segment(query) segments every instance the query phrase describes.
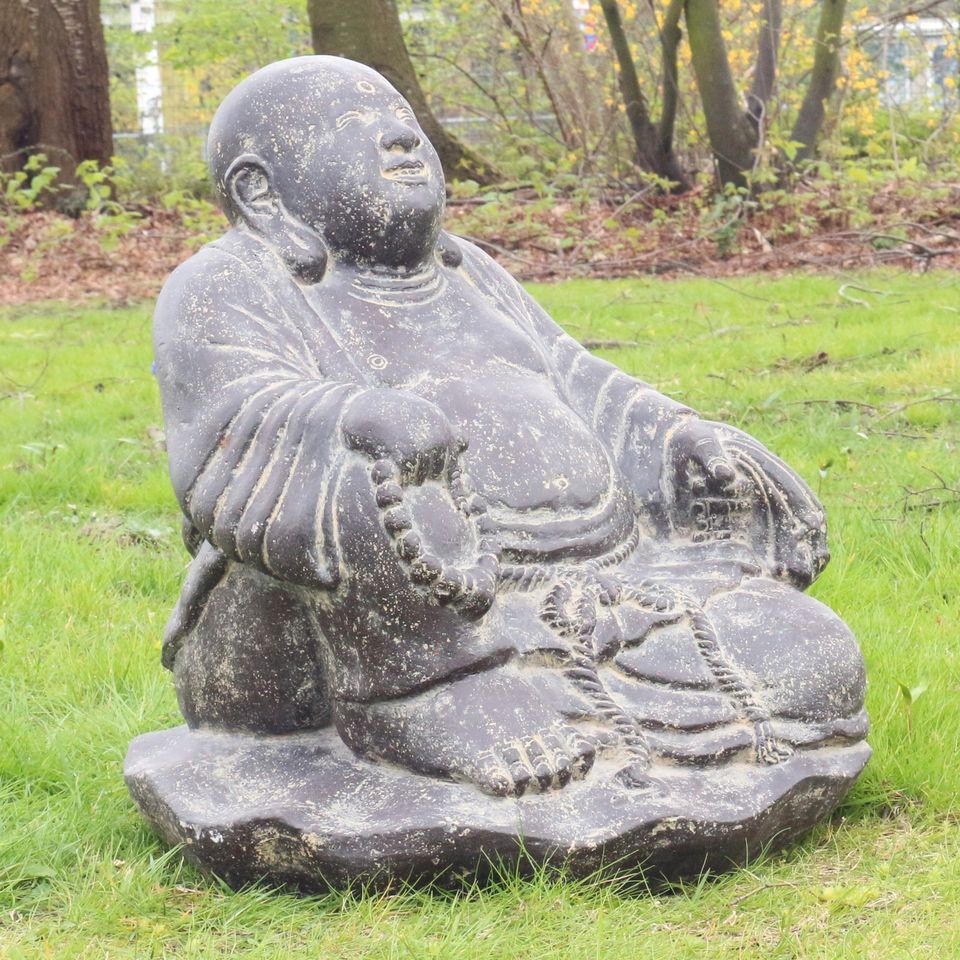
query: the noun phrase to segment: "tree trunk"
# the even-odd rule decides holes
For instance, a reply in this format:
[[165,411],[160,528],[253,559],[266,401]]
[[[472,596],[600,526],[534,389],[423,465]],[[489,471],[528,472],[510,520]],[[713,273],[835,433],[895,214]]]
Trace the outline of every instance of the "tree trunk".
[[845,0],[823,0],[816,36],[814,62],[811,79],[790,138],[801,145],[796,154],[796,161],[807,159],[813,156],[825,116],[826,103],[834,91],[839,62],[840,37],[845,9]]
[[51,165],[60,166],[62,182],[73,182],[76,164],[83,159],[108,163],[113,152],[106,54],[98,0],[1,0],[0,5],[0,169],[19,169],[32,153],[45,153]]
[[758,136],[762,131],[768,105],[776,87],[778,57],[782,20],[782,0],[763,0],[763,12],[758,35],[757,58],[751,90],[748,100],[748,113],[758,132]]
[[446,131],[435,117],[426,100],[404,42],[401,23],[395,0],[308,0],[308,10],[314,51],[319,54],[342,56],[366,64],[384,75],[406,98],[440,158],[447,179],[471,179],[485,185],[500,179],[497,171]]
[[[668,46],[664,43],[665,61],[665,118],[667,122],[658,129],[651,120],[648,105],[640,87],[638,76],[616,0],[600,0],[619,68],[618,81],[635,147],[639,165],[644,169],[674,182],[672,192],[681,193],[690,190],[690,183],[673,150],[673,119],[675,114],[676,74],[676,46],[679,41],[676,22],[667,40],[668,45],[672,41],[674,57],[672,73],[668,60]],[[670,83],[674,84],[671,96],[667,92]]]
[[678,48],[683,35],[679,23],[683,8],[683,0],[670,0],[660,30],[660,42],[662,57],[662,109],[658,127],[659,149],[662,154],[673,153],[674,133],[679,100]]
[[686,0],[686,18],[692,61],[706,121],[708,134],[721,182],[744,186],[747,181],[746,175],[754,167],[754,152],[759,143],[758,130],[741,105],[722,34],[717,0]]

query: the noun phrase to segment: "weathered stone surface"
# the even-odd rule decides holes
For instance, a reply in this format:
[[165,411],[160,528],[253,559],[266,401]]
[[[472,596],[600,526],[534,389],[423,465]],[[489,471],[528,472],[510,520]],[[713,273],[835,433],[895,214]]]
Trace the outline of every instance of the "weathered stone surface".
[[833,612],[802,592],[827,564],[824,512],[805,482],[760,443],[729,425],[710,422],[581,348],[503,270],[473,245],[440,230],[445,188],[436,155],[401,97],[376,72],[341,59],[314,57],[276,63],[245,80],[220,106],[210,133],[211,173],[232,228],[173,273],[155,314],[155,351],[172,477],[193,562],[164,638],[163,663],[172,670],[187,728],[136,740],[126,767],[131,791],[149,819],[198,863],[237,882],[263,877],[310,887],[378,873],[433,875],[474,868],[483,856],[514,856],[519,836],[536,860],[561,854],[578,873],[615,859],[627,867],[645,861],[671,876],[725,864],[807,828],[834,805],[865,762],[864,666],[855,638]]
[[870,750],[864,743],[797,754],[784,763],[761,768],[740,765],[709,768],[656,764],[656,786],[638,789],[625,786],[615,775],[616,766],[603,760],[588,778],[561,791],[514,798],[484,797],[469,785],[410,775],[392,766],[360,762],[331,730],[264,738],[180,729],[143,735],[134,741],[125,769],[131,792],[150,822],[169,843],[182,843],[185,857],[237,885],[265,879],[315,893],[359,879],[381,882],[391,877],[454,879],[484,874],[492,864],[551,862],[581,876],[614,864],[621,873],[642,866],[648,879],[688,877],[706,868],[723,870],[794,839],[833,809],[863,767]]

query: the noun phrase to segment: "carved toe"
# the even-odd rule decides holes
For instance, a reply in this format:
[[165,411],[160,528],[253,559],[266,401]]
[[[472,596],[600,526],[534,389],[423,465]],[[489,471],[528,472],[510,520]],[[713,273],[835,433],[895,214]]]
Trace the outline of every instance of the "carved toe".
[[586,776],[593,766],[596,758],[596,745],[589,739],[573,731],[570,739],[572,754],[571,772],[574,779],[581,779]]
[[543,744],[536,738],[531,738],[524,743],[524,749],[540,790],[545,791],[549,789],[554,779],[555,770],[549,753]]
[[528,765],[525,754],[519,746],[511,745],[502,751],[502,758],[509,771],[513,787],[512,792],[514,796],[520,797],[527,791],[534,776],[533,772]]
[[510,796],[514,791],[514,781],[502,763],[493,756],[489,756],[479,759],[476,773],[475,780],[480,789],[485,793],[497,796]]
[[545,747],[552,756],[552,765],[557,785],[562,787],[568,783],[573,776],[572,760],[568,746],[554,733],[550,732],[543,737]]

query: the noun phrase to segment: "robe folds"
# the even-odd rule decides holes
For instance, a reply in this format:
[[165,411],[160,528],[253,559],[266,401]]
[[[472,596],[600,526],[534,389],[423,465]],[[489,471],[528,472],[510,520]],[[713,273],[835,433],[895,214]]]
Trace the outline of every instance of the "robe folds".
[[[166,425],[170,470],[175,492],[193,535],[202,544],[187,582],[165,642],[165,662],[170,663],[183,633],[195,622],[207,591],[226,560],[245,564],[277,580],[307,588],[334,590],[340,581],[342,561],[333,505],[336,482],[352,452],[343,443],[339,424],[346,406],[364,391],[378,386],[371,371],[348,353],[274,250],[245,229],[233,229],[182,265],[167,282],[158,301],[154,324],[156,369]],[[592,354],[563,332],[506,272],[473,245],[457,239],[464,260],[457,270],[530,340],[544,358],[557,391],[602,442],[613,465],[639,500],[659,484],[666,431],[692,412]]]

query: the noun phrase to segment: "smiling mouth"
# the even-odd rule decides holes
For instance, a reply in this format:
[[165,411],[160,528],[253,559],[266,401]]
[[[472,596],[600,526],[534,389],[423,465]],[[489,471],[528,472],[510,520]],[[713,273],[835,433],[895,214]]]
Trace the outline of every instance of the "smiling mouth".
[[427,169],[422,161],[410,159],[395,163],[383,169],[382,174],[387,179],[406,182],[424,182],[428,177]]

